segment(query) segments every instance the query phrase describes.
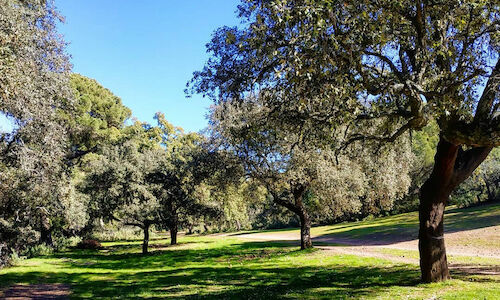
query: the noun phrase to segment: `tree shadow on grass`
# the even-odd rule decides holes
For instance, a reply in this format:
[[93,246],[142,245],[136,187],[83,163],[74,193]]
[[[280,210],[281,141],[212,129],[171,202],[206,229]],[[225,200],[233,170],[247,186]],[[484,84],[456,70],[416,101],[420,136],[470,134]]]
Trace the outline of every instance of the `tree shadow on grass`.
[[34,283],[42,281],[49,283],[62,283],[70,285],[75,297],[127,299],[146,297],[150,299],[160,299],[168,297],[228,299],[254,299],[277,298],[287,294],[299,294],[306,293],[310,296],[339,298],[375,295],[393,286],[413,286],[418,284],[418,279],[413,271],[398,267],[383,268],[375,267],[345,267],[331,268],[293,267],[288,268],[263,266],[257,268],[239,267],[192,267],[177,269],[130,273],[114,272],[106,273],[96,272],[74,273],[50,273],[30,272],[22,274],[13,274],[5,275],[3,279],[10,282],[23,282]]
[[[305,295],[310,298],[357,298],[365,296],[377,296],[394,287],[410,287],[419,285],[419,274],[417,266],[391,264],[370,266],[365,263],[360,264],[348,257],[341,257],[330,263],[317,265],[305,263],[304,255],[312,255],[319,250],[299,251],[288,243],[242,242],[222,247],[203,249],[189,249],[175,248],[171,250],[158,251],[146,256],[136,253],[104,253],[84,251],[74,251],[53,256],[61,259],[56,264],[65,268],[48,272],[29,271],[22,273],[11,272],[0,276],[1,286],[23,283],[60,283],[70,285],[75,298],[108,299],[135,299],[139,298],[160,299],[171,297],[178,298],[247,299],[284,298],[282,297],[301,298]],[[455,278],[467,280],[467,274],[454,274]],[[297,258],[304,263],[293,266]]]
[[[167,266],[172,267],[181,267],[187,263],[197,262],[212,263],[218,263],[244,260],[259,259],[263,260],[272,257],[277,257],[281,255],[288,255],[292,253],[299,253],[297,247],[293,247],[290,243],[268,242],[243,242],[238,244],[234,244],[222,247],[203,249],[183,249],[179,247],[173,247],[167,250],[153,250],[149,254],[145,255],[139,252],[132,253],[123,251],[129,250],[131,245],[117,245],[112,246],[119,251],[103,252],[99,252],[91,250],[76,250],[68,252],[54,254],[53,257],[62,259],[65,262],[76,264],[76,262],[83,261],[92,262],[86,264],[77,264],[80,266],[85,265],[86,268],[118,270],[139,270],[145,268],[151,268]],[[132,245],[135,248],[139,249],[137,245]]]

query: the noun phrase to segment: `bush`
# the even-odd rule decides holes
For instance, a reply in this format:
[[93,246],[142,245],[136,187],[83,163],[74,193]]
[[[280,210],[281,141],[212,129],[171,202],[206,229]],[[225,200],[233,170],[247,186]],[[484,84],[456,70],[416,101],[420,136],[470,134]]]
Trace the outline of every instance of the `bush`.
[[29,258],[30,258],[49,255],[53,253],[53,248],[45,244],[39,244],[37,245],[31,246],[26,249],[23,253],[23,254]]
[[[92,238],[101,241],[112,242],[116,241],[131,240],[143,240],[143,230],[136,227],[126,226],[117,226],[110,224],[105,226],[105,228],[95,232],[92,234]],[[154,226],[150,227],[150,239],[157,237]]]
[[103,241],[114,241],[127,240],[142,239],[141,230],[136,228],[127,226],[115,228],[117,227],[109,225],[105,229],[92,233],[92,237],[98,240]]
[[17,252],[14,251],[10,256],[8,261],[8,265],[10,266],[14,266],[19,265],[23,258],[19,256]]
[[80,241],[81,243],[81,238],[79,237],[72,237],[68,238],[61,236],[55,236],[53,239],[53,247],[56,252],[62,251],[71,247],[75,247]]
[[99,241],[91,239],[87,239],[89,240],[84,240],[78,243],[76,246],[77,249],[83,249],[98,250],[103,248],[103,247]]

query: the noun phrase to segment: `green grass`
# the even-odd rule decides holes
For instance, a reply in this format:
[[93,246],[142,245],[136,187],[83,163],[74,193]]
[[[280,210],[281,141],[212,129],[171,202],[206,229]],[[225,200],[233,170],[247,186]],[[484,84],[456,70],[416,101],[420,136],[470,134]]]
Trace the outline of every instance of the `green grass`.
[[[418,265],[399,263],[379,258],[337,254],[333,252],[320,250],[298,251],[296,246],[287,242],[259,242],[240,239],[236,237],[220,236],[192,236],[180,237],[181,245],[167,246],[167,239],[157,239],[151,242],[152,254],[145,256],[141,255],[141,241],[104,242],[105,249],[100,251],[74,250],[22,261],[19,266],[0,270],[0,290],[14,284],[62,283],[70,286],[73,299],[100,299],[119,298],[124,299],[201,298],[224,299],[260,299],[273,298],[298,299],[497,299],[500,294],[500,276],[488,275],[484,272],[472,272],[467,268],[452,268],[453,280],[435,284],[420,284]],[[417,213],[409,213],[400,215],[358,222],[316,227],[312,230],[313,235],[318,236],[333,234],[337,237],[358,238],[377,238],[383,241],[384,236],[395,236],[403,240],[416,238],[417,227]],[[500,204],[464,209],[450,208],[447,212],[445,220],[447,232],[497,226],[500,220]],[[490,258],[450,256],[450,264],[483,266],[483,270],[498,269],[500,260]],[[376,250],[389,257],[402,256],[412,259],[418,259],[418,252],[383,248]],[[480,240],[485,247],[498,247],[496,242]],[[285,229],[271,232],[297,234],[297,230]]]
[[277,298],[294,299],[356,299],[360,298],[393,299],[493,299],[500,294],[500,282],[498,277],[471,275],[463,273],[453,274],[454,279],[445,283],[429,284],[420,284],[418,266],[394,263],[381,259],[348,255],[334,255],[330,252],[318,250],[301,251],[287,243],[247,242],[233,238],[208,236],[204,237],[182,237],[180,246],[166,246],[166,240],[156,240],[151,243],[163,247],[146,256],[140,254],[140,241],[105,243],[106,249],[99,251],[86,251],[76,250],[23,261],[20,266],[0,270],[0,286],[5,287],[18,283],[62,283],[70,285],[74,298],[100,299],[118,298],[127,299],[147,298],[151,299],[172,298],[255,299]]

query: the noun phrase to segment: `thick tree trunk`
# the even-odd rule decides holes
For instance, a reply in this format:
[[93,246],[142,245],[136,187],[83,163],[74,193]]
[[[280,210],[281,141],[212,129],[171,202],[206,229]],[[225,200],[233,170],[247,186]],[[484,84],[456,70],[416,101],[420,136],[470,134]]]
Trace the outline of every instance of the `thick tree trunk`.
[[176,245],[177,243],[177,239],[178,227],[177,223],[172,223],[170,227],[171,245]]
[[420,190],[419,220],[420,224],[419,233],[419,244],[421,277],[423,282],[436,282],[445,280],[450,278],[447,261],[444,239],[444,227],[443,218],[446,205],[450,195],[456,186],[465,180],[487,156],[492,148],[473,148],[464,152],[460,146],[449,143],[441,137],[436,152],[434,166],[432,173]]
[[420,200],[419,219],[420,223],[419,238],[420,264],[421,269],[422,281],[427,282],[435,282],[448,279],[450,276],[447,263],[447,259],[444,240],[444,230],[443,217],[446,204],[450,193],[442,186],[440,186],[438,180],[433,180],[429,179],[423,186],[421,190]]
[[143,227],[144,232],[144,236],[142,248],[142,252],[143,254],[147,254],[148,253],[149,235],[149,231],[150,225],[151,224],[147,223],[145,224],[144,225],[144,229]]
[[310,232],[311,226],[311,222],[309,216],[305,210],[302,210],[299,216],[300,220],[301,232],[301,247],[302,251],[303,249],[312,248],[312,242]]

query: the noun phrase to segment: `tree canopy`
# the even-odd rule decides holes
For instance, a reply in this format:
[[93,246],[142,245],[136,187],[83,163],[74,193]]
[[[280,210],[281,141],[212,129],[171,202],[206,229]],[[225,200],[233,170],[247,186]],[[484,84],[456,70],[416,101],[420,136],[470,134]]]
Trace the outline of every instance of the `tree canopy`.
[[290,0],[250,1],[242,0],[238,10],[242,25],[235,27],[223,27],[216,31],[206,49],[212,56],[202,70],[195,73],[188,85],[187,93],[201,93],[218,103],[231,101],[248,102],[257,94],[269,111],[268,118],[284,130],[299,135],[306,130],[317,146],[329,147],[340,153],[349,150],[348,146],[354,143],[394,143],[410,131],[423,129],[432,119],[438,123],[440,136],[433,170],[420,190],[420,246],[422,277],[423,281],[437,281],[449,278],[443,238],[443,212],[452,191],[471,174],[486,157],[493,147],[500,145],[499,56],[499,7],[497,1],[404,1],[377,1],[361,0],[352,2],[329,0]]

